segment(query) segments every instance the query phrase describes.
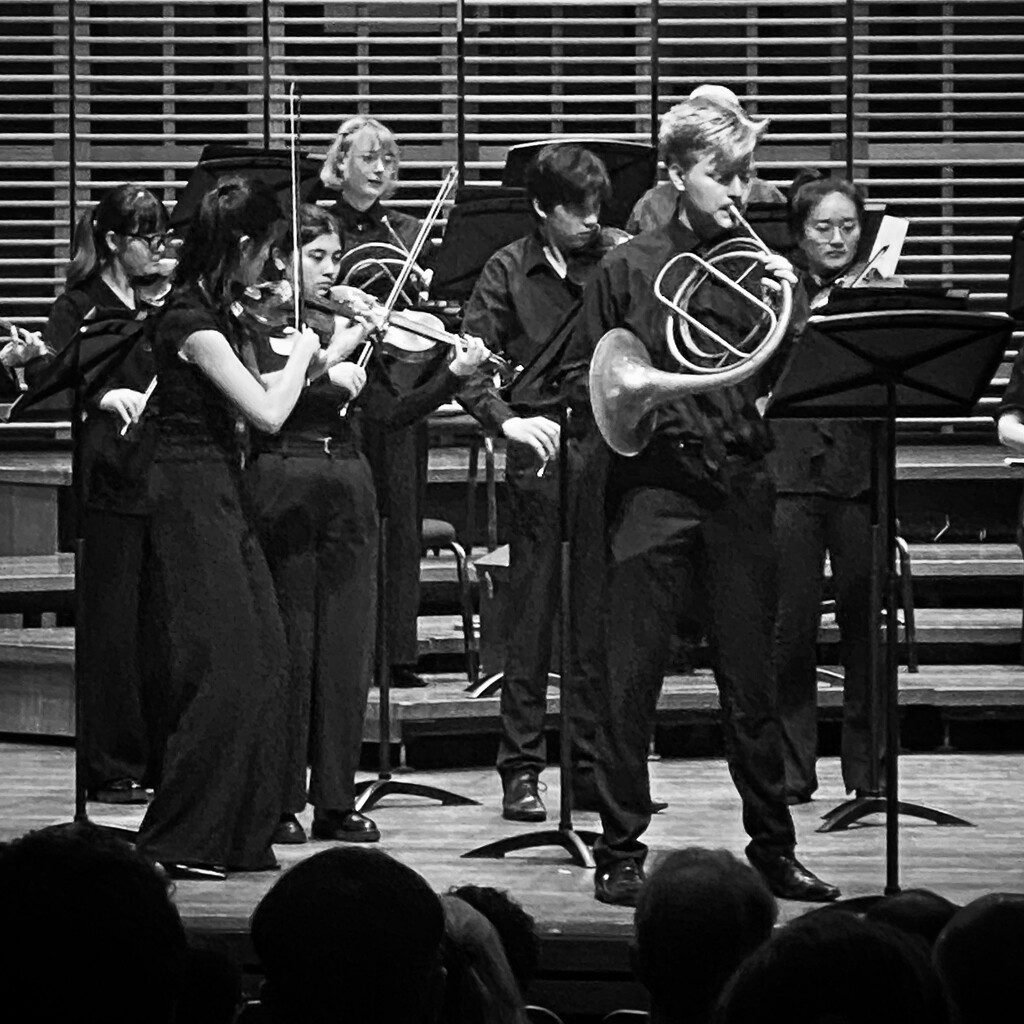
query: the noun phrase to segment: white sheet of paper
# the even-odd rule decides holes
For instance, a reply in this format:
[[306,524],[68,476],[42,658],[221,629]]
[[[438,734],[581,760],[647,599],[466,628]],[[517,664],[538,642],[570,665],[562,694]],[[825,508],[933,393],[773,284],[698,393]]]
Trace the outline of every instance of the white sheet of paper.
[[909,219],[884,215],[872,248],[870,267],[884,277],[893,276],[900,258],[909,227]]

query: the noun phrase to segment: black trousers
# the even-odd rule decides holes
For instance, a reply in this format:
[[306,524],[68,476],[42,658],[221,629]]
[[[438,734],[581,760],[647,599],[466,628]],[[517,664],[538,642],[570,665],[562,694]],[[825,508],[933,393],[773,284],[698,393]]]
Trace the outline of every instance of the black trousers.
[[816,645],[819,626],[826,550],[830,557],[836,597],[836,614],[841,636],[841,658],[844,669],[844,697],[841,760],[843,779],[847,791],[870,787],[870,732],[871,710],[869,700],[871,614],[871,509],[868,501],[809,494],[783,494],[778,499],[775,517],[776,541],[780,562],[779,604],[776,628],[776,653],[780,715],[783,731],[787,792],[809,796],[816,790],[817,712]]
[[209,863],[250,870],[266,869],[276,863],[270,842],[285,798],[288,666],[285,637],[271,577],[248,507],[247,483],[236,466],[217,454],[205,459],[186,445],[155,461],[150,474],[154,508],[149,521],[147,649],[153,652],[147,711],[162,759],[162,776],[139,832],[138,849],[157,861]]
[[681,492],[653,487],[639,487],[624,493],[612,531],[608,610],[605,619],[608,648],[608,683],[600,716],[602,756],[595,771],[602,810],[603,833],[594,848],[598,864],[626,858],[644,859],[646,848],[640,839],[650,822],[647,753],[668,654],[670,632],[689,602],[704,601],[715,678],[718,685],[727,763],[742,802],[743,823],[753,845],[772,852],[791,853],[796,842],[793,824],[785,799],[781,734],[777,711],[772,646],[775,607],[776,561],[772,541],[774,487],[760,465],[723,469],[724,494],[712,509]]
[[91,791],[121,779],[143,780],[147,770],[148,744],[143,702],[142,611],[141,591],[143,580],[147,530],[146,516],[86,509],[83,520],[85,570],[82,581],[86,620],[79,635],[85,674],[84,721],[82,729],[86,744],[87,788]]
[[[523,770],[542,771],[547,760],[543,727],[547,705],[548,673],[551,662],[553,637],[561,606],[560,467],[552,461],[538,478],[539,460],[527,446],[510,443],[507,450],[506,477],[510,501],[510,615],[501,699],[501,735],[497,765],[503,780]],[[576,782],[580,788],[592,786],[595,751],[595,702],[604,674],[604,652],[600,624],[605,568],[603,499],[606,464],[604,450],[591,441],[584,446],[572,440],[567,447],[570,466],[569,521],[573,615],[572,677],[568,694]]]
[[306,766],[310,766],[309,800],[317,809],[348,811],[354,806],[354,776],[358,767],[367,697],[372,671],[376,614],[377,516],[374,490],[369,465],[360,453],[330,456],[321,451],[302,454],[261,453],[253,469],[255,502],[261,540],[274,581],[290,654],[290,684],[288,693],[289,755],[287,794],[282,812],[297,813],[306,805]]

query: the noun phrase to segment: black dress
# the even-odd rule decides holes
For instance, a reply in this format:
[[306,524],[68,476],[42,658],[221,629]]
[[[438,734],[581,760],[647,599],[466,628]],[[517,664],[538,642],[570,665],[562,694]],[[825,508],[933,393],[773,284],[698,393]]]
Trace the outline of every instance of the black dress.
[[184,289],[171,300],[157,327],[158,400],[157,443],[151,474],[149,590],[153,656],[160,683],[151,713],[156,732],[165,738],[161,784],[143,822],[138,845],[149,856],[159,861],[216,864],[245,871],[275,866],[270,840],[284,804],[286,780],[286,691],[288,672],[285,638],[272,581],[250,513],[234,407],[204,373],[177,355],[185,338],[199,330],[218,330],[231,340],[233,327],[201,292]]

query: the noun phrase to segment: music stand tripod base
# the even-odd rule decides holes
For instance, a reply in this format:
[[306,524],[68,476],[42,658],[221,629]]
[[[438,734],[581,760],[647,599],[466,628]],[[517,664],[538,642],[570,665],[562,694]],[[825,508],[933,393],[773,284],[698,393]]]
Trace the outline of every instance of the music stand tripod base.
[[547,847],[559,847],[569,854],[572,862],[576,866],[593,869],[595,864],[591,848],[598,837],[597,833],[570,828],[565,829],[561,828],[508,836],[462,854],[462,858],[504,858],[506,854],[528,849]]
[[421,797],[438,801],[442,806],[456,806],[481,805],[479,801],[436,787],[388,778],[378,778],[357,785],[354,809],[360,813],[371,808],[384,797],[392,795],[407,795]]
[[[863,818],[875,813],[885,813],[888,801],[882,795],[869,797],[856,797],[840,804],[828,812],[822,815],[823,823],[815,830],[819,833],[829,833],[848,829]],[[897,813],[913,816],[944,826],[974,827],[973,823],[950,813],[932,807],[901,801],[897,801]]]

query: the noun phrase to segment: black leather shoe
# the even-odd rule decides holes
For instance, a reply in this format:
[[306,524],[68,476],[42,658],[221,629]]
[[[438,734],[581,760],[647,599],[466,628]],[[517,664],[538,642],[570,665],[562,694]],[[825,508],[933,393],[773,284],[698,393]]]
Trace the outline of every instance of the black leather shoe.
[[638,894],[645,879],[643,865],[636,859],[623,859],[595,869],[595,899],[601,902],[614,905],[635,906]]
[[538,792],[539,786],[537,776],[533,771],[522,771],[510,777],[505,783],[502,805],[502,816],[507,820],[525,822],[538,822],[546,819],[546,810]]
[[807,869],[792,855],[765,852],[751,845],[746,852],[749,861],[760,874],[774,895],[782,899],[811,902],[832,902],[840,896],[840,889],[820,879]]
[[332,810],[314,811],[311,833],[314,839],[347,842],[377,842],[380,838],[380,833],[374,821],[361,813],[354,811],[345,812]]
[[786,795],[786,804],[792,806],[806,804],[812,802],[812,794],[805,792],[788,792]]
[[108,782],[101,786],[90,790],[88,794],[89,799],[93,801],[108,804],[143,804],[149,801],[151,794],[147,789],[134,779],[126,778]]
[[390,672],[390,685],[394,688],[422,688],[427,686],[427,681],[421,676],[416,673],[411,667],[402,665],[392,665]]
[[281,818],[272,835],[271,843],[275,845],[295,845],[307,843],[307,836],[301,824],[293,814],[284,814]]
[[221,865],[180,862],[161,862],[161,866],[165,875],[171,880],[198,881],[225,881],[228,875],[227,869]]

